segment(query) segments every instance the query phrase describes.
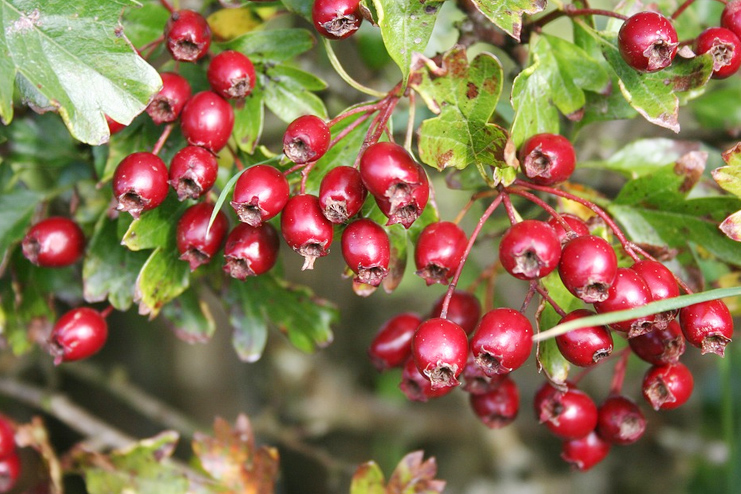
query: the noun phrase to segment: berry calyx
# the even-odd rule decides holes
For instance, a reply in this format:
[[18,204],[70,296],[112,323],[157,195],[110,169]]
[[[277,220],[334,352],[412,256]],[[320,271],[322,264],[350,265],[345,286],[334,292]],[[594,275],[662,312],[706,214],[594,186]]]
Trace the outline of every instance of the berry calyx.
[[415,331],[422,321],[418,314],[407,312],[395,316],[382,325],[369,347],[369,355],[374,365],[380,372],[394,367],[400,367],[411,357],[411,342]]
[[611,396],[605,400],[599,408],[598,413],[598,417],[597,432],[602,439],[612,444],[626,445],[634,443],[643,436],[646,426],[646,421],[644,416],[639,407],[631,400],[623,396]]
[[351,223],[343,232],[341,240],[341,246],[343,257],[348,266],[356,275],[354,279],[356,283],[362,283],[377,287],[388,274],[391,248],[388,236],[381,226],[369,219],[363,218]]
[[468,241],[466,236],[462,229],[452,222],[441,221],[427,225],[420,234],[415,245],[415,262],[417,269],[416,274],[423,278],[428,286],[435,283],[448,284],[448,280],[454,275],[462,260]]
[[618,35],[618,47],[622,57],[628,65],[638,71],[653,72],[658,71],[669,66],[673,60],[678,50],[678,39],[676,31],[669,19],[656,12],[644,11],[632,16],[623,23]]
[[[613,348],[613,340],[610,331],[604,326],[591,326],[570,331],[555,338],[557,346],[564,358],[573,364],[582,367],[588,367],[611,355]],[[573,320],[594,315],[591,311],[584,309],[579,309],[569,313],[561,319],[560,324]]]
[[218,172],[218,163],[215,156],[205,148],[194,146],[186,146],[177,152],[171,160],[169,172],[169,184],[175,191],[180,201],[187,199],[198,199],[212,188],[216,180]]
[[741,66],[741,41],[737,35],[732,31],[723,27],[712,27],[705,30],[696,38],[695,45],[695,51],[698,55],[710,52],[713,58],[713,70],[712,77],[716,79],[724,79],[729,77],[738,71]]
[[342,224],[359,212],[367,196],[367,192],[358,170],[349,166],[338,166],[329,171],[321,180],[319,192],[319,198],[320,206],[325,217],[333,223]]
[[727,344],[731,342],[734,327],[732,316],[726,304],[720,300],[713,300],[688,306],[680,309],[680,326],[685,337],[689,343],[701,349],[701,354],[714,353],[723,356]]
[[85,237],[80,227],[70,219],[62,217],[50,217],[40,221],[31,227],[22,240],[22,251],[24,256],[35,265],[43,267],[64,267],[75,263],[82,257],[85,247]]
[[553,217],[549,218],[547,222],[554,230],[562,246],[572,239],[577,237],[589,235],[590,233],[589,228],[585,222],[580,218],[574,215],[567,213],[561,213],[561,217],[571,228],[571,232],[567,232],[560,222]]
[[511,226],[504,234],[499,246],[499,258],[502,265],[512,276],[524,280],[530,280],[542,278],[554,270],[558,265],[561,254],[561,246],[555,231],[546,222],[535,220],[525,220]]
[[63,362],[75,361],[87,358],[96,353],[102,348],[106,341],[108,333],[107,322],[100,312],[88,307],[80,307],[69,311],[60,317],[53,327],[49,341],[49,351],[54,358],[54,364],[58,365]]
[[331,134],[328,127],[324,121],[318,117],[313,115],[305,115],[297,118],[288,125],[283,137],[283,150],[285,155],[293,162],[299,164],[303,164],[319,160],[327,152],[331,139]]
[[656,327],[652,330],[642,335],[637,336],[628,340],[631,350],[641,359],[654,365],[672,364],[678,362],[679,358],[685,351],[685,340],[678,322],[674,321],[670,321],[665,328],[660,328]]
[[564,392],[559,391],[548,383],[544,383],[536,394],[534,402],[536,417],[555,435],[564,439],[576,439],[584,437],[594,430],[597,424],[598,415],[596,406],[592,399],[584,392],[571,386]]
[[587,303],[601,302],[607,299],[609,289],[617,274],[617,256],[608,242],[598,236],[587,235],[570,240],[563,248],[559,264],[559,275],[566,288],[574,295]]
[[288,201],[290,192],[288,182],[283,173],[270,165],[256,165],[245,170],[236,182],[231,203],[240,221],[255,227],[272,218],[282,211]]
[[469,401],[472,409],[479,419],[489,428],[494,429],[498,429],[506,426],[513,422],[517,416],[520,402],[519,391],[516,384],[509,376],[504,376],[492,390],[482,394],[469,394]]
[[[594,303],[594,308],[598,314],[632,309],[644,306],[651,301],[651,293],[646,284],[638,273],[628,268],[618,268],[615,279],[608,291],[608,296],[605,300]],[[628,332],[628,337],[631,338],[645,333],[653,329],[654,315],[642,317],[610,324],[610,327],[618,331]]]
[[209,262],[220,248],[229,228],[227,217],[223,212],[219,211],[209,231],[208,226],[214,208],[213,204],[199,203],[188,208],[183,214],[178,222],[176,230],[176,243],[180,255],[179,259],[189,262],[191,272],[201,265]]
[[431,381],[418,370],[413,357],[411,355],[403,366],[401,382],[398,386],[408,399],[412,401],[425,402],[433,398],[437,398],[445,395],[451,392],[455,388],[454,386],[433,388]]
[[432,390],[460,385],[458,378],[465,366],[468,353],[468,341],[465,331],[458,325],[448,320],[439,318],[433,318],[422,322],[415,332],[412,341],[412,354],[417,369],[430,381]]
[[331,222],[325,218],[321,211],[317,197],[309,194],[300,194],[290,198],[283,209],[281,217],[281,230],[283,237],[291,248],[306,259],[301,270],[312,269],[316,258],[326,256],[333,239],[333,227]]
[[520,367],[528,358],[532,349],[532,326],[529,320],[521,313],[509,308],[498,308],[484,314],[471,339],[471,351],[476,363],[484,372],[488,376],[508,373]]
[[647,402],[656,410],[665,410],[677,408],[685,403],[692,394],[694,382],[693,377],[688,368],[678,361],[677,363],[651,367],[644,376],[642,386],[643,395]]
[[542,185],[553,185],[567,180],[574,171],[576,163],[576,155],[573,146],[569,140],[559,134],[541,133],[530,137],[522,146],[519,154],[525,175],[534,183]]
[[[462,327],[469,336],[475,330],[481,316],[481,305],[478,298],[473,294],[460,290],[455,290],[452,295],[449,303],[446,318]],[[446,295],[444,294],[438,298],[433,307],[431,313],[431,317],[440,317],[444,300]]]
[[355,33],[362,23],[362,18],[359,6],[361,1],[357,0],[315,0],[313,4],[312,13],[312,19],[315,29],[324,37],[333,40],[345,39]]
[[225,264],[223,269],[232,277],[244,281],[247,277],[260,275],[270,270],[276,264],[280,243],[276,229],[268,223],[255,227],[240,222],[230,233],[227,238],[224,251]]
[[256,76],[254,67],[250,59],[242,53],[231,50],[226,50],[213,57],[209,65],[207,72],[207,78],[212,90],[225,99],[241,99],[249,96],[254,88],[256,80]]
[[129,155],[120,162],[114,173],[112,181],[113,193],[118,202],[117,209],[121,211],[129,212],[134,218],[138,218],[142,212],[156,208],[165,200],[168,190],[168,170],[163,161],[157,156],[149,152],[137,152]]
[[189,62],[194,62],[206,55],[211,44],[211,29],[203,16],[195,11],[183,9],[172,13],[165,27],[164,34],[167,49],[175,60]]
[[215,153],[221,150],[227,143],[233,129],[234,121],[234,113],[230,104],[217,94],[211,91],[203,91],[194,95],[186,104],[181,114],[181,132],[190,145],[203,147]]
[[147,107],[146,111],[152,119],[155,124],[174,122],[179,116],[191,95],[191,89],[190,85],[186,79],[178,74],[171,72],[165,72],[160,74],[163,84],[162,88],[153,99]]
[[610,444],[602,439],[598,434],[592,432],[584,437],[565,441],[562,446],[561,458],[572,465],[576,469],[583,472],[590,469],[603,460],[609,452],[610,448]]

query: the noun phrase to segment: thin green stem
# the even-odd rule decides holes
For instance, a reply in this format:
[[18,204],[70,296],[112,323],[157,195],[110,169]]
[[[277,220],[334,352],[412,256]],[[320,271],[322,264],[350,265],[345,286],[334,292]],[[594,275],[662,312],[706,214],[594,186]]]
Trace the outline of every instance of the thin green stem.
[[331,64],[340,77],[349,85],[355,89],[365,94],[380,98],[386,97],[386,93],[381,92],[366,86],[353,79],[343,68],[333,49],[329,40],[325,38],[323,38],[325,49]]

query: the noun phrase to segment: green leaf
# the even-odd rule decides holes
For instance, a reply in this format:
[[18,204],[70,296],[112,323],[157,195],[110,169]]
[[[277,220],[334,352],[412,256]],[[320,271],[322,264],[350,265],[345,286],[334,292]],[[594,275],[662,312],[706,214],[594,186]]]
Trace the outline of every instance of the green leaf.
[[249,32],[225,43],[218,44],[221,49],[238,51],[246,55],[254,62],[264,63],[269,62],[274,63],[288,60],[313,48],[317,41],[312,33],[304,29],[269,29]]
[[264,105],[262,92],[257,86],[249,97],[245,98],[243,106],[236,108],[234,112],[235,116],[233,135],[238,146],[243,151],[252,155],[263,131],[264,119]]
[[518,147],[530,136],[540,133],[549,133],[560,134],[559,114],[557,108],[550,104],[535,104],[542,96],[552,91],[548,81],[539,70],[542,63],[538,55],[533,53],[531,65],[519,73],[514,79],[512,89],[512,105],[515,111],[515,115],[512,125],[511,135],[514,144]]
[[286,9],[302,17],[307,21],[312,22],[312,14],[313,0],[281,0]]
[[264,84],[264,97],[265,103],[270,110],[283,121],[289,123],[300,116],[310,114],[318,116],[323,119],[327,119],[327,111],[321,99],[310,91],[322,90],[325,84],[312,75],[300,70],[285,66],[276,66],[267,68],[266,73],[267,80]]
[[707,129],[727,130],[732,131],[741,127],[741,81],[737,78],[731,78],[724,81],[710,85],[707,92],[700,98],[694,100],[690,103],[689,107],[694,113],[700,127]]
[[179,259],[179,254],[174,239],[163,247],[157,247],[151,254],[142,268],[136,280],[133,300],[139,304],[139,315],[149,315],[150,320],[155,318],[163,306],[180,295],[188,288],[190,280],[190,269],[188,263]]
[[408,257],[408,248],[409,244],[408,237],[409,232],[398,223],[393,225],[385,226],[384,228],[389,238],[391,248],[390,253],[389,272],[382,282],[382,285],[386,293],[392,293],[398,286],[401,282],[406,268]]
[[179,202],[174,193],[170,192],[163,203],[156,208],[141,214],[140,218],[134,220],[129,227],[124,236],[121,243],[133,251],[158,248],[170,244],[174,244],[177,222],[184,212],[190,205],[188,201]]
[[741,142],[722,154],[723,158],[727,165],[713,170],[712,175],[718,185],[728,192],[738,197],[741,197]]
[[215,332],[216,324],[212,313],[208,305],[200,296],[196,288],[189,288],[170,303],[163,307],[163,315],[172,322],[174,332],[178,338],[189,343],[204,343],[209,341]]
[[26,0],[3,0],[0,4],[0,54],[0,116],[7,125],[12,119],[12,84],[15,79],[22,98],[37,111],[55,110],[59,112],[72,135],[80,141],[94,145],[107,142],[109,133],[104,114],[119,122],[128,123],[145,108],[153,94],[161,87],[161,81],[156,71],[137,54],[121,31],[119,20],[124,5],[135,5],[134,2],[99,2],[95,0],[81,0],[74,2],[51,0],[40,5]]
[[438,13],[443,3],[441,0],[433,0],[422,2],[415,0],[372,0],[378,15],[378,23],[384,43],[389,54],[402,71],[404,85],[405,84],[412,68],[412,61],[415,53],[423,53],[432,33]]
[[688,153],[699,150],[700,146],[695,142],[677,140],[662,138],[651,138],[647,139],[640,139],[624,146],[605,160],[599,161],[581,161],[578,167],[602,169],[606,169],[618,172],[629,178],[637,178],[649,174],[666,165],[675,162]]
[[251,290],[253,284],[232,282],[225,298],[228,302],[230,322],[233,328],[232,344],[240,360],[251,363],[259,360],[263,353],[267,342],[268,334],[268,321],[262,304]]
[[514,38],[519,41],[521,31],[523,14],[527,14],[531,15],[540,12],[545,8],[546,4],[545,0],[472,0],[477,9],[496,25]]
[[158,2],[151,2],[141,5],[126,9],[123,16],[124,33],[126,36],[135,47],[139,48],[153,41],[163,35],[163,29],[170,16],[170,14],[164,6]]
[[384,474],[378,465],[375,462],[372,461],[362,464],[357,468],[352,478],[350,489],[350,494],[386,494],[385,481]]
[[71,163],[85,160],[85,156],[82,152],[77,142],[72,139],[61,119],[54,115],[34,116],[28,115],[32,118],[25,118],[18,120],[6,129],[9,149],[8,162],[16,171],[32,169],[36,172],[44,172],[50,174]]
[[35,192],[24,189],[16,189],[8,193],[0,194],[0,264],[2,264],[2,260],[8,255],[10,246],[19,241],[24,237],[31,223],[31,217],[38,203],[43,199],[43,195]]

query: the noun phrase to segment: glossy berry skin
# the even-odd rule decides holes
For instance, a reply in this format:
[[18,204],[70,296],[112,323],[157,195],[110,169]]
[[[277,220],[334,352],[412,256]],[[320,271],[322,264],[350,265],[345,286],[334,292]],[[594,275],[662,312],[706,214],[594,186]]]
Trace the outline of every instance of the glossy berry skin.
[[678,361],[677,363],[650,367],[644,376],[642,386],[643,395],[647,402],[656,410],[665,410],[677,408],[685,403],[692,394],[694,383],[693,377],[688,368]]
[[155,124],[174,122],[179,116],[191,95],[191,89],[190,85],[186,79],[178,74],[171,72],[165,72],[160,74],[163,84],[162,88],[148,105],[146,110]]
[[38,266],[54,268],[68,266],[78,261],[84,253],[85,245],[85,237],[80,227],[70,219],[62,217],[49,217],[33,225],[28,231],[22,241],[22,253],[29,261]]
[[417,369],[430,381],[432,390],[442,388],[458,386],[461,382],[457,381],[465,366],[468,353],[468,341],[465,331],[458,325],[448,320],[439,318],[433,318],[422,322],[415,332],[412,341],[412,354]]
[[284,239],[291,248],[306,259],[301,270],[312,269],[316,258],[326,256],[333,239],[333,227],[331,222],[325,218],[321,211],[317,197],[309,194],[300,194],[290,198],[284,207],[281,217],[281,231]]
[[629,66],[636,70],[646,72],[654,72],[668,67],[676,55],[678,48],[678,39],[676,31],[669,19],[656,12],[644,11],[632,16],[623,23],[618,35],[618,47],[622,57]]
[[183,9],[172,13],[165,26],[164,35],[167,49],[176,61],[194,62],[205,56],[209,49],[211,42],[211,29],[203,16],[195,11]]
[[423,229],[418,238],[415,247],[415,254],[416,274],[423,278],[428,286],[435,283],[448,284],[448,280],[454,275],[462,260],[468,241],[466,235],[461,228],[452,222],[440,221],[428,225]]
[[224,251],[225,263],[223,269],[232,277],[244,281],[247,277],[260,275],[268,271],[276,264],[280,243],[277,231],[271,224],[266,223],[255,228],[247,224],[240,223],[230,232],[227,238]]
[[118,200],[117,210],[129,212],[134,218],[138,218],[141,213],[156,208],[165,200],[168,192],[168,170],[163,161],[157,156],[148,152],[137,152],[129,155],[120,162],[114,173],[112,184],[114,197]]
[[228,102],[212,91],[204,91],[196,94],[188,101],[181,114],[181,131],[190,145],[203,147],[215,153],[219,152],[226,144],[232,132],[234,123],[234,111]]
[[639,407],[631,400],[623,396],[611,396],[604,401],[598,410],[598,417],[597,432],[602,439],[612,444],[626,445],[634,443],[643,436],[646,426],[646,421],[644,416]]
[[430,380],[423,375],[417,368],[414,359],[411,355],[407,360],[403,367],[402,374],[402,379],[399,386],[401,390],[410,401],[425,402],[431,399],[443,396],[451,392],[455,388],[454,386],[433,388]]
[[406,312],[393,317],[382,326],[372,341],[369,350],[369,355],[375,367],[380,371],[403,366],[411,355],[411,342],[415,331],[422,321],[419,315],[410,312]]
[[713,70],[712,77],[715,79],[724,79],[729,77],[737,72],[741,66],[741,41],[733,31],[722,27],[712,27],[705,30],[696,38],[694,51],[699,55],[709,52],[713,55]]
[[547,222],[554,230],[562,246],[572,239],[577,237],[589,235],[590,233],[588,226],[583,220],[576,216],[568,213],[561,213],[562,218],[571,228],[571,232],[567,232],[560,222],[553,217],[550,218]]
[[360,211],[367,196],[367,191],[364,186],[358,169],[348,166],[338,166],[329,171],[321,180],[319,192],[319,202],[324,216],[334,224],[343,224]]
[[283,173],[270,165],[257,165],[249,168],[242,173],[236,182],[231,203],[240,221],[255,227],[272,218],[282,211],[289,199],[289,184]]
[[391,248],[388,236],[381,226],[367,218],[361,218],[349,224],[342,234],[341,243],[342,254],[348,266],[356,275],[354,279],[356,283],[362,283],[377,287],[388,274]]
[[317,116],[311,115],[305,115],[297,118],[288,125],[283,137],[283,150],[285,155],[296,164],[303,164],[319,160],[328,150],[331,139],[331,134],[329,129],[325,122]]
[[734,0],[727,3],[721,15],[720,25],[725,28],[731,30],[737,37],[741,36],[741,0]]
[[250,59],[242,53],[231,50],[226,50],[213,57],[207,70],[207,78],[212,90],[225,99],[241,99],[249,96],[254,88],[256,80],[256,76],[254,67]]
[[642,335],[629,339],[628,342],[632,350],[638,358],[654,365],[672,364],[678,362],[679,358],[685,351],[685,340],[678,322],[674,320],[669,322],[665,328],[656,328]]
[[0,493],[8,492],[14,487],[21,472],[21,463],[16,451],[7,456],[0,458]]
[[[449,303],[446,318],[461,326],[468,335],[471,335],[476,328],[480,318],[482,309],[478,298],[474,295],[465,291],[459,290],[455,290],[452,295]],[[433,307],[431,313],[431,317],[440,317],[446,293],[438,298]]]
[[[632,309],[641,307],[651,302],[651,293],[648,287],[639,274],[628,268],[618,268],[615,279],[608,291],[608,297],[603,301],[594,303],[595,310],[599,314]],[[629,338],[651,331],[654,315],[644,317],[613,323],[609,326],[617,331],[628,332]]]
[[[631,266],[632,270],[639,274],[646,284],[651,294],[651,301],[657,301],[679,296],[679,286],[672,272],[660,262],[651,260],[643,260],[635,263]],[[660,328],[666,327],[669,322],[674,319],[677,311],[667,311],[655,315],[654,326]]]
[[702,354],[713,353],[723,356],[726,345],[731,342],[734,327],[732,315],[723,300],[713,300],[688,306],[680,309],[680,326],[687,341],[694,346],[700,348]]
[[223,243],[229,227],[227,217],[223,212],[219,211],[209,231],[208,226],[214,207],[211,203],[199,203],[188,208],[183,214],[178,222],[176,230],[176,244],[180,254],[180,259],[189,262],[191,272],[201,265],[210,262]]
[[60,363],[85,359],[98,352],[106,342],[108,331],[106,320],[98,311],[87,307],[80,307],[69,311],[58,319],[52,330],[49,342],[49,350],[53,357],[55,365],[59,365]]
[[[577,366],[584,367],[592,366],[612,353],[613,347],[613,340],[610,331],[604,326],[591,326],[589,327],[572,330],[555,338],[559,350],[566,360]],[[595,315],[591,311],[584,309],[579,309],[569,313],[561,319],[560,324],[581,318]]]
[[6,417],[0,415],[0,459],[8,456],[16,451],[15,432],[13,426]]
[[216,180],[218,172],[218,164],[215,156],[205,148],[194,146],[186,146],[177,152],[171,160],[169,172],[169,184],[175,191],[180,201],[187,199],[198,199],[212,188]]
[[609,452],[611,445],[594,432],[590,432],[589,434],[581,438],[568,440],[563,442],[562,447],[561,458],[572,465],[575,469],[583,472],[589,470],[604,459]]
[[519,411],[520,398],[518,388],[516,384],[509,376],[505,376],[499,381],[495,387],[486,393],[482,394],[469,394],[469,402],[474,412],[481,421],[490,429],[499,429],[508,425],[514,421]]
[[554,229],[545,222],[534,220],[525,220],[511,226],[502,237],[499,247],[499,258],[502,265],[512,276],[524,280],[532,280],[542,278],[557,268],[561,254],[561,245]]
[[476,364],[472,354],[469,352],[467,362],[461,375],[464,382],[462,389],[468,393],[473,394],[485,394],[494,390],[503,379],[507,378],[508,374],[500,374],[492,376],[487,376],[481,368]]
[[522,366],[529,356],[532,349],[532,326],[528,319],[518,311],[508,308],[498,308],[484,314],[471,339],[471,351],[476,363],[484,372],[488,376],[508,373]]
[[576,155],[573,146],[569,140],[559,134],[541,133],[530,137],[521,147],[519,157],[525,174],[532,182],[542,185],[553,185],[568,180],[575,168],[576,162]]
[[322,36],[331,40],[345,39],[355,33],[362,23],[362,18],[359,7],[360,0],[315,0],[313,4],[312,13],[312,20],[315,28]]
[[593,303],[603,301],[608,298],[608,291],[617,274],[617,256],[608,242],[598,236],[587,235],[570,240],[563,248],[559,264],[559,275],[566,288],[574,295],[587,303]]
[[537,392],[534,401],[536,416],[555,435],[564,439],[576,439],[584,437],[594,430],[597,424],[598,414],[596,405],[590,397],[582,391],[570,386],[566,392],[561,392],[546,382]]

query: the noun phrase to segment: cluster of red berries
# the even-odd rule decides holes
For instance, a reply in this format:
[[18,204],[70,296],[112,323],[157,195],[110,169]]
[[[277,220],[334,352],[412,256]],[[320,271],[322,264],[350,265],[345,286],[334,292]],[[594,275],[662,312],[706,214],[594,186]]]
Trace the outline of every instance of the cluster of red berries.
[[8,492],[14,487],[21,472],[21,464],[17,452],[14,427],[7,418],[0,416],[0,493]]

